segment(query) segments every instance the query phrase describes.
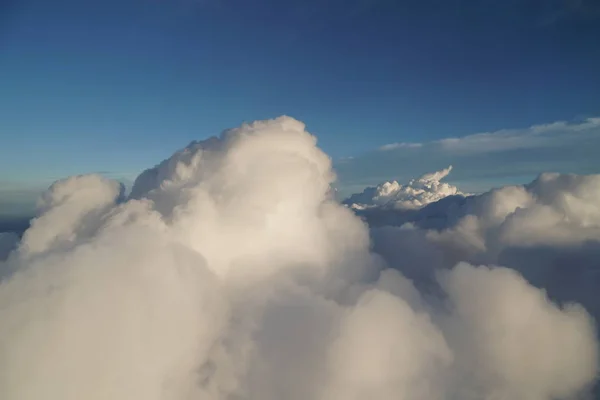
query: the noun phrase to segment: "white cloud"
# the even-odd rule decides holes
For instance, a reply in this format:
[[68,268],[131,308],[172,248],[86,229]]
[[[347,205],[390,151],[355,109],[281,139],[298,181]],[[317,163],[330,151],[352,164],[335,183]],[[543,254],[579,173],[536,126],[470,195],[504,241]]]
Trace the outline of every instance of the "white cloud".
[[[418,286],[427,287],[436,281],[436,274],[453,268],[457,262],[464,261],[474,264],[503,265],[521,273],[531,283],[546,290],[553,300],[563,303],[580,302],[597,319],[600,315],[600,302],[596,293],[600,278],[596,267],[600,252],[600,175],[584,175],[545,173],[529,184],[503,187],[475,196],[464,198],[448,198],[415,211],[376,209],[362,210],[361,214],[373,225],[372,235],[375,249],[393,266],[415,280]],[[474,285],[471,289],[464,287],[456,290],[466,297],[473,297],[468,291],[479,286]],[[483,303],[481,313],[489,308]],[[468,333],[461,332],[460,336],[470,337]],[[442,284],[444,292],[452,292]],[[565,395],[545,395],[560,398]]]
[[76,240],[93,234],[99,223],[98,216],[102,215],[116,203],[125,189],[118,182],[106,179],[98,175],[84,175],[69,178],[55,183],[41,197],[38,205],[40,217],[32,221],[31,228],[25,232],[24,238],[21,248],[23,252],[36,254],[44,252],[49,249],[55,249],[64,245],[69,246]]
[[416,212],[404,214],[409,218],[405,220],[396,218],[403,213],[397,209],[387,213],[388,221],[386,224],[384,208],[362,211],[368,220],[373,216],[379,219],[377,225],[397,225],[409,222],[421,226],[435,214],[444,222],[434,227],[436,231],[431,231],[430,238],[443,241],[447,239],[488,255],[510,246],[528,247],[542,245],[568,246],[581,244],[587,241],[600,241],[600,208],[597,200],[600,196],[600,174],[588,175],[545,173],[527,185],[508,186],[492,190],[476,196],[458,197],[430,204]]
[[[597,200],[600,196],[600,175],[564,175],[544,173],[529,185],[523,186],[503,187],[473,198],[459,212],[465,215],[453,226],[435,237],[440,240],[454,240],[459,233],[462,244],[471,242],[469,238],[474,238],[473,247],[487,253],[497,253],[510,246],[527,247],[543,245],[554,246],[567,246],[576,245],[591,240],[600,241],[600,208]],[[475,241],[481,245],[475,246]]]
[[379,150],[383,151],[396,150],[394,149],[405,148],[418,148],[422,146],[422,144],[420,143],[411,143],[402,142],[398,143],[393,143],[384,145],[379,148]]
[[466,264],[459,264],[455,269],[442,275],[440,285],[448,294],[454,318],[448,319],[448,339],[461,356],[455,366],[459,369],[466,368],[473,380],[483,382],[483,386],[470,388],[462,394],[461,398],[472,399],[490,398],[509,399],[537,399],[566,398],[592,380],[597,361],[596,348],[581,347],[581,343],[590,343],[594,334],[592,321],[582,307],[573,305],[560,309],[551,303],[542,291],[532,288],[516,271],[500,268],[475,268]]
[[[420,290],[396,270],[388,269],[380,256],[370,252],[369,230],[357,216],[331,198],[330,186],[335,177],[328,157],[316,147],[316,141],[299,121],[285,117],[252,123],[224,132],[220,137],[194,143],[139,176],[128,199],[124,199],[119,183],[95,175],[70,178],[54,184],[44,196],[39,216],[0,269],[4,274],[0,289],[0,396],[3,400],[138,399],[154,400],[221,399],[303,400],[360,399],[478,399],[545,400],[576,395],[594,380],[597,370],[597,344],[591,319],[581,307],[560,308],[513,271],[462,264],[439,277],[437,290]],[[443,240],[431,240],[430,249],[443,253]],[[423,177],[424,182],[434,183],[449,171]],[[395,250],[405,243],[393,237]],[[414,236],[414,243],[430,238]],[[415,227],[401,232],[421,232]],[[501,218],[501,211],[489,214]]]
[[457,187],[441,182],[452,170],[452,165],[447,168],[433,173],[428,173],[417,179],[413,179],[404,186],[396,181],[385,182],[375,187],[366,187],[362,193],[354,194],[343,202],[354,209],[361,210],[372,207],[382,207],[396,209],[417,209],[446,197],[456,195],[461,196],[465,195],[459,191]]
[[[58,178],[45,177],[40,180],[19,182],[9,181],[0,181],[0,218],[9,218],[22,217],[30,218],[35,215],[36,207],[36,201],[48,188]],[[112,180],[116,180],[122,183],[127,188],[131,187],[138,174],[119,172],[99,171],[85,175],[99,175]]]
[[505,151],[509,150],[530,148],[534,147],[557,146],[561,145],[564,140],[574,140],[581,134],[598,134],[597,130],[600,129],[600,118],[588,118],[584,122],[576,123],[568,123],[563,121],[542,125],[534,125],[527,129],[509,129],[492,132],[481,133],[458,138],[448,138],[437,141],[431,143],[431,145],[438,145],[446,151],[460,153],[479,153]]
[[584,122],[571,123],[560,121],[548,124],[534,125],[526,129],[506,129],[493,132],[488,132],[473,134],[461,137],[446,138],[426,143],[407,143],[403,142],[384,145],[378,149],[382,151],[401,149],[419,148],[425,146],[438,146],[447,151],[460,152],[490,152],[541,146],[559,145],[564,136],[574,136],[579,133],[594,133],[600,126],[600,118],[587,118]]

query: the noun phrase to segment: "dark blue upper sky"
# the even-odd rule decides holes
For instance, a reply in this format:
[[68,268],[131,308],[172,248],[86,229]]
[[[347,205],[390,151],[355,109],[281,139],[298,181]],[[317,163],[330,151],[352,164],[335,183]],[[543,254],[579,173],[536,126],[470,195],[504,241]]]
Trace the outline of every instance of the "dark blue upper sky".
[[284,0],[2,0],[0,12],[0,182],[6,187],[43,183],[70,174],[101,171],[124,177],[154,164],[193,139],[200,139],[242,122],[287,114],[304,121],[334,159],[357,154],[393,142],[426,142],[442,138],[564,120],[576,120],[600,114],[600,2],[593,0]]

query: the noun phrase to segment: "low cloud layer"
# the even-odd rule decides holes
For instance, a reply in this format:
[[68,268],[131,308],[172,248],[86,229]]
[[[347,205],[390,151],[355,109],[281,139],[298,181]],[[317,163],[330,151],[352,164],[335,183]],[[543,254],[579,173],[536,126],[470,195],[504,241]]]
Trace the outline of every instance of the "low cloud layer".
[[[445,261],[489,252],[479,235],[522,205],[536,204],[532,192],[551,202],[515,219],[514,224],[548,234],[548,222],[538,227],[535,216],[569,205],[575,210],[563,233],[578,231],[577,241],[592,238],[596,214],[589,201],[596,194],[560,177],[548,177],[536,188],[498,195],[498,209],[476,201],[477,222],[463,222],[468,213],[442,232],[391,227],[373,233],[378,254],[371,251],[370,230],[352,211],[331,198],[334,176],[330,162],[300,121],[283,117],[241,126],[202,142],[195,142],[139,176],[127,198],[120,183],[95,175],[73,177],[54,184],[42,198],[39,215],[13,252],[0,266],[3,276],[0,292],[0,395],[3,400],[89,400],[293,399],[473,399],[532,400],[569,399],[584,394],[596,378],[598,349],[593,318],[578,304],[558,305],[514,269],[458,262],[446,268]],[[437,254],[442,258],[430,266],[431,286],[415,278],[414,271]],[[579,193],[580,197],[550,196],[548,187]],[[407,238],[426,247],[400,252]],[[555,233],[552,243],[566,243],[564,234]]]
[[489,188],[530,181],[542,172],[552,172],[586,174],[597,173],[600,169],[600,163],[594,149],[600,148],[600,118],[590,118],[577,122],[567,122],[561,121],[543,125],[537,125],[522,129],[508,129],[422,143],[393,143],[385,145],[374,151],[337,162],[335,166],[340,178],[338,185],[344,197],[384,181],[397,180],[404,182],[433,170],[440,170],[450,165],[454,166],[451,182],[467,192],[481,192],[489,190]]
[[600,299],[596,293],[600,281],[599,265],[600,255],[600,209],[597,202],[600,197],[600,175],[584,175],[545,173],[527,185],[507,186],[475,196],[452,196],[417,210],[408,211],[373,208],[360,211],[362,217],[370,223],[375,252],[383,255],[389,264],[423,287],[437,286],[438,272],[451,269],[459,262],[467,262],[477,265],[502,265],[520,273],[532,284],[545,290],[554,301],[564,304],[574,301],[581,303],[597,320],[600,316]]

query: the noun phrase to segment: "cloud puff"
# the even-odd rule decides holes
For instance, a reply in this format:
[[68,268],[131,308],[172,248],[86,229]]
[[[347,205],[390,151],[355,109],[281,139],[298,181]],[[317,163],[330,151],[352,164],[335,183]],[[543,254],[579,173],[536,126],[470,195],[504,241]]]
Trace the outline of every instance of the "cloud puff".
[[[460,398],[473,399],[489,398],[510,399],[535,399],[568,398],[571,393],[594,379],[594,369],[597,363],[597,351],[580,345],[591,341],[590,318],[580,306],[570,305],[561,310],[551,304],[543,292],[532,288],[516,271],[500,268],[476,268],[460,263],[455,269],[442,275],[440,282],[443,289],[448,293],[454,318],[448,321],[448,339],[461,356],[456,364],[457,369],[466,368],[473,380],[483,383],[483,387],[468,387]],[[553,343],[561,349],[551,348],[548,343]]]
[[468,192],[481,192],[493,187],[503,186],[509,183],[525,183],[543,172],[577,173],[584,174],[598,172],[600,165],[593,149],[600,147],[600,118],[589,118],[579,122],[558,122],[521,129],[508,129],[422,143],[408,143],[388,144],[376,150],[335,165],[340,178],[339,189],[346,196],[379,182],[393,180],[408,181],[415,176],[451,165],[456,168],[452,176],[452,182]]
[[396,181],[386,182],[374,187],[365,188],[362,193],[352,195],[342,202],[357,210],[362,210],[372,207],[380,207],[405,210],[408,209],[417,209],[446,197],[451,196],[459,196],[463,195],[456,187],[440,181],[450,174],[452,166],[439,171],[426,174],[419,178],[411,180],[408,184],[402,185]]
[[373,209],[361,211],[361,216],[371,223],[375,250],[384,256],[388,262],[425,288],[436,283],[436,271],[451,269],[459,260],[475,264],[502,265],[519,272],[534,285],[545,289],[553,300],[563,303],[575,301],[582,303],[596,318],[600,317],[600,305],[595,289],[600,282],[600,275],[597,270],[597,261],[600,256],[600,210],[597,199],[600,195],[600,175],[584,175],[545,173],[529,184],[503,187],[476,196],[462,197],[450,197],[416,211]]
[[[369,396],[384,399],[533,399],[570,398],[586,390],[596,377],[597,344],[592,320],[581,306],[560,307],[514,271],[496,267],[479,267],[463,264],[434,276],[438,291],[415,285],[397,270],[388,268],[381,256],[370,251],[369,230],[359,218],[332,198],[330,187],[335,177],[330,162],[300,121],[285,117],[244,125],[202,142],[195,142],[139,176],[126,199],[119,183],[94,175],[71,178],[55,183],[42,198],[39,215],[1,267],[0,302],[0,397],[5,400],[70,399],[152,400],[223,399],[361,399]],[[431,175],[425,180],[434,181],[441,176]]]
[[510,246],[527,247],[544,245],[553,246],[575,246],[588,241],[600,241],[600,209],[596,201],[600,195],[600,175],[584,175],[545,173],[528,185],[503,187],[468,199],[461,208],[452,210],[456,215],[448,219],[458,221],[441,232],[436,238],[440,240],[449,240],[461,236],[459,240],[462,244],[487,254],[497,253]]

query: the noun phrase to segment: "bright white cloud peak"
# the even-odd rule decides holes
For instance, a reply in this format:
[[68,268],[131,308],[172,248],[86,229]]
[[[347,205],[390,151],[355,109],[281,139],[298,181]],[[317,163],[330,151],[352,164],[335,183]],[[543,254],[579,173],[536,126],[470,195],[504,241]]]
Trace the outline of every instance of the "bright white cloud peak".
[[[369,231],[360,219],[329,196],[334,177],[328,157],[316,147],[316,141],[299,121],[283,117],[249,124],[224,132],[220,137],[194,143],[138,177],[130,197],[124,200],[120,184],[97,176],[80,176],[58,182],[45,194],[39,216],[1,268],[5,276],[0,288],[0,397],[4,400],[134,400],[247,400],[458,399],[545,400],[575,397],[592,384],[597,372],[597,344],[592,319],[581,306],[558,307],[514,270],[463,264],[442,270],[435,279],[438,290],[422,292],[397,270],[387,268],[383,258],[370,252]],[[557,198],[557,204],[569,204],[594,216],[590,204]],[[571,229],[589,226],[589,218],[571,218]],[[528,201],[508,195],[508,204]],[[438,241],[451,247],[451,238]],[[394,241],[395,227],[386,239]],[[442,177],[430,176],[429,183]]]
[[419,178],[411,180],[408,184],[403,185],[395,181],[389,181],[381,184],[375,187],[368,187],[361,193],[351,196],[343,202],[349,205],[352,209],[360,210],[372,207],[381,207],[395,209],[417,209],[446,197],[454,195],[464,195],[456,187],[449,184],[439,182],[451,173],[452,166],[449,167],[439,171],[426,174]]

